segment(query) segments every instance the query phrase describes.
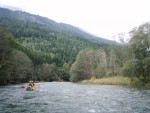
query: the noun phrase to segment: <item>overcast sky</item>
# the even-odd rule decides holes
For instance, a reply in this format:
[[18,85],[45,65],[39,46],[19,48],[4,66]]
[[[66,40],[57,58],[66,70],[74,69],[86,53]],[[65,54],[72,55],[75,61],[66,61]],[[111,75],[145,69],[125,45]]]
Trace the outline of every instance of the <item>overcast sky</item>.
[[105,38],[109,39],[114,40],[112,37],[118,33],[123,32],[127,32],[131,30],[135,27],[146,22],[150,21],[150,0],[0,0],[0,5],[6,5],[18,7],[24,10],[29,13],[36,14],[47,17],[50,19],[54,20],[54,21],[67,23],[78,27],[83,29],[95,35]]

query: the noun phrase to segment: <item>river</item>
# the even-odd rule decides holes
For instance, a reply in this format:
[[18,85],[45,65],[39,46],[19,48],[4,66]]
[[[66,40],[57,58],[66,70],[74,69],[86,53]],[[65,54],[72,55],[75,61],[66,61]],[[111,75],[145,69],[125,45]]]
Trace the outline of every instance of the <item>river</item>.
[[68,82],[46,82],[42,83],[37,83],[36,86],[36,90],[34,91],[27,91],[25,90],[20,87],[28,84],[11,85],[7,86],[0,86],[0,113],[150,113],[150,90],[148,89],[142,89],[124,86],[102,85],[88,85],[76,84]]

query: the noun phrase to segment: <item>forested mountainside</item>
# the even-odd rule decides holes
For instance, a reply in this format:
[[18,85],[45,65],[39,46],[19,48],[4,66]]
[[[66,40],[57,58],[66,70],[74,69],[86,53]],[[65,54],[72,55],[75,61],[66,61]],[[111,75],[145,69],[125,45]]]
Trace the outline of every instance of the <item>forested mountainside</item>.
[[[4,37],[9,37],[11,34],[11,39],[17,44],[19,45],[12,49],[22,52],[32,61],[32,69],[36,73],[32,73],[32,78],[37,79],[42,79],[49,81],[61,79],[64,80],[69,80],[69,73],[70,67],[75,60],[76,57],[80,50],[87,48],[92,48],[96,49],[99,48],[103,48],[108,51],[108,43],[104,43],[104,41],[108,42],[112,42],[104,39],[103,38],[102,42],[92,39],[92,35],[88,35],[88,34],[73,26],[61,23],[58,23],[47,18],[34,15],[25,12],[15,11],[7,10],[9,9],[0,8],[0,26],[1,32],[5,32],[3,33],[7,35]],[[16,72],[15,68],[14,69],[15,73],[17,74],[13,76],[19,77],[20,75]],[[9,44],[5,44],[9,46],[11,45]],[[21,65],[22,68],[25,65]],[[31,77],[28,77],[28,79],[31,79]],[[45,76],[49,76],[50,77],[45,77]],[[3,57],[2,55],[1,58]],[[11,74],[13,73],[8,73]]]
[[44,57],[40,57],[41,59],[42,60],[33,59],[34,64],[35,63],[53,63],[52,58],[57,65],[58,66],[62,66],[64,62],[66,62],[70,64],[75,60],[75,57],[80,50],[84,48],[90,47],[94,47],[95,48],[107,46],[107,44],[102,43],[94,41],[95,39],[92,41],[88,39],[91,36],[86,33],[83,32],[77,28],[66,24],[60,24],[46,18],[34,15],[32,15],[28,13],[17,11],[13,11],[6,9],[2,9],[1,7],[0,14],[0,26],[6,31],[12,34],[17,40],[20,43],[29,50],[34,52],[38,55]]
[[4,84],[26,82],[30,80],[55,81],[69,81],[76,82],[81,81],[86,79],[97,78],[101,78],[111,76],[124,76],[132,78],[137,77],[140,79],[144,80],[148,83],[150,83],[150,46],[150,23],[146,23],[131,31],[131,39],[129,43],[125,45],[115,44],[114,42],[106,40],[101,40],[101,37],[98,42],[97,38],[87,33],[82,31],[76,27],[61,23],[58,23],[47,18],[34,15],[25,12],[15,11],[7,10],[9,9],[0,8],[0,85]]
[[58,23],[45,17],[42,17],[37,15],[33,15],[25,12],[17,11],[12,11],[8,9],[1,8],[0,11],[1,9],[0,13],[2,17],[4,17],[18,20],[26,22],[37,23],[41,25],[45,25],[46,26],[50,29],[58,32],[62,32],[60,31],[66,32],[70,34],[78,36],[86,39],[90,39],[96,41],[98,41],[106,43],[110,43],[114,42],[103,38],[94,36],[74,26],[68,24],[62,23]]

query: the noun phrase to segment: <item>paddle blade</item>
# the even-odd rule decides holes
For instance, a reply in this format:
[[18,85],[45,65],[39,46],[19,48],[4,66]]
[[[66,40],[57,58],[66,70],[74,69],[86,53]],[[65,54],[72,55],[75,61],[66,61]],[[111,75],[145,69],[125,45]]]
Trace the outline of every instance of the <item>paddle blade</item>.
[[26,88],[26,86],[21,86],[21,88]]

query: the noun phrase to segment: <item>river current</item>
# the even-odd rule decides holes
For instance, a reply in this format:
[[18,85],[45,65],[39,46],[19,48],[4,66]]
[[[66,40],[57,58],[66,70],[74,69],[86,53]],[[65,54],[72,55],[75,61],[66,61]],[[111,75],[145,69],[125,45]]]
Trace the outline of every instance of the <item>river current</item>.
[[42,83],[37,83],[36,86],[36,90],[34,91],[27,91],[24,89],[20,87],[28,85],[26,84],[13,85],[5,86],[0,86],[0,113],[150,113],[150,90],[148,89],[142,89],[124,86],[102,85],[88,85],[76,84],[68,82],[46,82]]

